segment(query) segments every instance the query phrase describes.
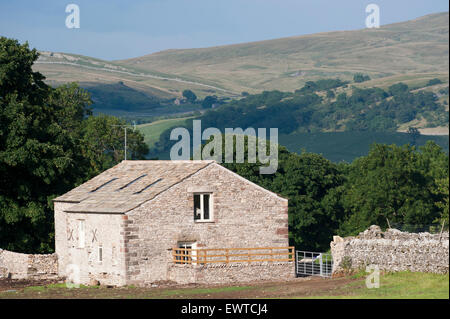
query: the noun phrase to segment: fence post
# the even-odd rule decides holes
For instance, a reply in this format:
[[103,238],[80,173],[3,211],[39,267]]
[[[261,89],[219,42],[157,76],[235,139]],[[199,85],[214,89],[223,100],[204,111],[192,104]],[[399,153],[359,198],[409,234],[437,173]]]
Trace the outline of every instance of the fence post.
[[295,277],[298,277],[298,251],[293,250],[294,254],[295,253],[294,257],[295,263]]
[[322,252],[319,256],[320,268],[320,276],[323,276],[323,265]]
[[[304,267],[304,274],[306,274],[306,263],[303,263]],[[304,256],[304,260],[306,257],[306,252],[303,252]]]
[[226,249],[226,262],[228,265],[229,261],[229,249]]

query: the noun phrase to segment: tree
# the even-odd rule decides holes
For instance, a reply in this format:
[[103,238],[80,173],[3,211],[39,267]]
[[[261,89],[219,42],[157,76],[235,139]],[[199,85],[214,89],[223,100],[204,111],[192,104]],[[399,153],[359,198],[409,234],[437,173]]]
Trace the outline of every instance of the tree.
[[51,102],[52,89],[43,82],[44,78],[40,73],[32,71],[32,64],[38,57],[38,51],[29,49],[27,43],[21,45],[15,40],[2,37],[0,41],[0,175],[2,179],[0,185],[0,247],[11,250],[44,252],[52,250],[52,198],[68,189],[75,181],[70,171],[77,166],[75,160],[78,149],[75,139],[59,120],[58,113],[62,110]]
[[374,224],[387,228],[387,219],[392,223],[396,223],[420,225],[430,224],[440,215],[440,211],[435,204],[436,198],[432,191],[435,186],[434,172],[441,171],[446,156],[439,152],[439,147],[435,148],[430,146],[420,152],[408,145],[403,146],[375,144],[370,149],[368,156],[357,159],[352,163],[347,177],[349,182],[345,186],[342,201],[347,216],[341,226],[339,231],[343,235],[355,234]]
[[185,97],[188,102],[193,103],[197,100],[197,97],[193,91],[187,89],[182,92],[183,97]]
[[447,223],[447,227],[448,226],[449,220],[449,178],[448,176],[445,178],[441,178],[436,180],[436,186],[433,190],[433,194],[440,196],[441,198],[440,200],[436,202],[436,206],[441,209],[441,213],[439,217],[434,221],[436,222],[443,223]]
[[411,143],[412,145],[416,145],[417,140],[420,136],[421,135],[419,130],[417,128],[413,127],[409,127],[407,132],[410,136],[411,138]]
[[427,86],[432,86],[437,84],[441,84],[443,82],[438,78],[432,78],[434,79],[430,79],[427,84]]
[[419,160],[419,164],[420,170],[428,180],[428,186],[433,196],[433,200],[439,215],[437,217],[433,222],[441,223],[445,221],[448,226],[449,218],[449,157],[440,146],[431,141],[428,141],[424,146],[420,147]]
[[407,93],[409,90],[409,88],[407,84],[400,82],[390,86],[388,89],[389,93],[394,96],[397,95],[404,94],[402,93]]
[[202,108],[206,108],[204,109],[211,108],[212,106],[212,105],[218,102],[217,96],[206,96],[202,103]]
[[358,73],[354,74],[354,75],[353,79],[355,83],[359,83],[363,82],[368,81],[371,79],[368,75],[365,75],[361,73]]
[[[83,151],[83,155],[89,162],[89,179],[118,163],[124,159],[124,138],[125,132],[124,126],[128,124],[125,121],[113,116],[105,115],[102,114],[95,117],[90,117],[85,120],[82,139]],[[127,134],[127,159],[144,159],[148,151],[148,147],[144,142],[143,135],[136,131],[128,129]]]
[[329,249],[329,244],[336,232],[343,217],[343,210],[340,201],[341,186],[345,180],[341,170],[337,166],[320,155],[311,153],[303,153],[299,155],[290,153],[281,166],[281,170],[274,178],[272,190],[288,198],[289,202],[289,226],[291,243],[301,250],[323,251]]

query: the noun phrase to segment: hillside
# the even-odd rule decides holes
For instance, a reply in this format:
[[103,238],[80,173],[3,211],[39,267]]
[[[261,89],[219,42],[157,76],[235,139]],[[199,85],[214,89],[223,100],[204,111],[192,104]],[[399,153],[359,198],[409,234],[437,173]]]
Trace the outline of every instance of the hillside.
[[[293,92],[267,91],[229,102],[217,108],[208,110],[198,117],[202,122],[202,127],[215,127],[223,132],[228,127],[254,128],[259,127],[275,127],[280,131],[279,142],[293,152],[299,152],[304,148],[310,151],[320,153],[334,161],[350,161],[366,153],[373,142],[402,145],[407,143],[421,145],[428,140],[433,140],[444,148],[448,150],[448,87],[439,89],[444,83],[436,79],[431,81],[421,88],[411,88],[406,84],[399,82],[388,87],[358,88],[349,83],[336,79],[322,79],[317,81],[308,81],[304,87]],[[151,156],[166,157],[170,148],[176,142],[169,139],[170,126],[165,131],[153,132],[154,136],[159,135],[159,141],[150,146]],[[179,123],[177,124],[192,130],[192,122]],[[420,134],[447,135],[431,137]],[[420,129],[416,134],[411,127]]]
[[[379,29],[366,29],[323,33],[256,42],[199,49],[169,50],[131,59],[118,61],[106,61],[79,55],[53,52],[41,52],[41,57],[34,67],[45,75],[49,83],[56,85],[71,81],[77,81],[91,92],[94,102],[94,113],[107,113],[134,119],[143,119],[158,116],[170,116],[176,113],[190,116],[196,108],[173,105],[173,99],[180,96],[183,89],[192,89],[201,99],[207,95],[230,96],[235,97],[245,90],[253,94],[266,90],[294,91],[304,86],[307,81],[329,78],[338,78],[350,84],[334,88],[336,96],[344,92],[349,96],[353,94],[353,87],[364,88],[378,87],[386,90],[392,85],[403,81],[410,89],[430,91],[438,96],[440,104],[448,110],[448,93],[440,94],[441,90],[448,88],[448,12],[421,17],[414,20],[383,26]],[[411,126],[419,128],[423,134],[448,134],[448,125],[444,125],[436,119],[436,111],[430,109],[427,120],[422,116],[409,116],[411,120],[389,125],[389,129],[380,125],[371,129],[393,135],[388,140],[398,142],[393,131],[404,132]],[[165,128],[166,124],[144,129],[151,138],[146,140],[152,147]],[[345,125],[330,118],[329,123],[336,123],[336,128],[326,124],[316,132],[344,131]],[[296,142],[295,133],[289,131],[285,142],[297,150],[306,145]],[[371,80],[355,84],[353,77],[356,72],[369,75]],[[357,147],[357,152],[343,156],[346,160],[361,153],[370,144],[367,140],[366,147]],[[251,123],[251,125],[274,125],[275,118],[271,115],[268,123]],[[441,79],[442,84],[428,85],[428,80]],[[307,128],[302,123],[297,133],[302,134]],[[293,117],[289,117],[281,122],[288,124]],[[326,91],[316,93],[325,98]],[[236,120],[228,124],[236,127]],[[342,143],[350,140],[345,136]]]
[[344,80],[350,80],[355,73],[361,72],[370,76],[372,80],[360,84],[364,86],[389,85],[401,81],[411,86],[437,77],[448,83],[448,69],[449,65],[448,50],[448,24],[449,14],[446,12],[424,16],[410,21],[382,26],[378,29],[367,29],[322,33],[240,44],[197,49],[169,50],[131,59],[116,61],[109,61],[73,54],[42,51],[39,61],[34,65],[34,69],[43,73],[50,84],[57,85],[71,81],[86,82],[91,86],[95,84],[116,84],[122,81],[126,86],[157,98],[168,99],[179,97],[184,89],[192,89],[201,99],[207,95],[234,96],[244,91],[256,93],[266,90],[292,91],[302,86],[306,81],[324,78],[338,77]]
[[449,60],[448,56],[449,14],[446,12],[429,15],[405,22],[387,25],[377,29],[366,29],[323,33],[256,42],[207,48],[182,50],[168,50],[141,57],[114,62],[124,67],[131,67],[148,72],[163,72],[197,81],[204,81],[237,92],[247,91],[251,93],[276,89],[284,91],[292,91],[302,86],[305,81],[322,78],[337,77],[346,80],[351,79],[354,73],[361,72],[369,75],[375,83],[381,78],[387,78],[390,83],[402,81],[410,85],[409,81],[422,81],[436,77],[448,82],[448,72]]
[[46,82],[53,86],[58,86],[68,82],[79,82],[82,87],[87,89],[92,95],[94,103],[93,107],[96,112],[102,112],[119,116],[133,117],[140,116],[156,116],[179,113],[184,113],[191,110],[181,107],[174,107],[173,100],[180,97],[183,90],[188,89],[195,91],[200,97],[212,94],[230,96],[234,93],[211,85],[206,80],[201,82],[191,81],[182,77],[158,72],[138,70],[129,66],[122,66],[116,63],[74,54],[41,51],[38,61],[33,65],[33,69],[40,72],[46,76]]

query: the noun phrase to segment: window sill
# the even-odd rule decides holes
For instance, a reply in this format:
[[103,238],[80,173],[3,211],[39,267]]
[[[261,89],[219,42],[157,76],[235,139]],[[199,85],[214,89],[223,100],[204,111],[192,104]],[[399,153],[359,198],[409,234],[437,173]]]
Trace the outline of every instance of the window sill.
[[212,220],[194,220],[195,223],[213,223],[216,221]]

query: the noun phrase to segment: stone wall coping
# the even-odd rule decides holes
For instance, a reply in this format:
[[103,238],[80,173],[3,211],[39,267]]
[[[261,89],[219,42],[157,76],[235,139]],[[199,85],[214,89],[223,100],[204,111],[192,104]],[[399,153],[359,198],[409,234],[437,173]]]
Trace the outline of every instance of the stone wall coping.
[[225,264],[227,263],[217,263],[202,265],[204,264],[181,264],[169,263],[172,267],[192,269],[197,269],[220,268],[225,268],[248,267],[256,267],[263,266],[265,267],[270,266],[287,265],[291,265],[295,262],[293,261],[289,261],[291,262],[250,262],[252,263],[244,262],[236,262]]

